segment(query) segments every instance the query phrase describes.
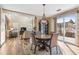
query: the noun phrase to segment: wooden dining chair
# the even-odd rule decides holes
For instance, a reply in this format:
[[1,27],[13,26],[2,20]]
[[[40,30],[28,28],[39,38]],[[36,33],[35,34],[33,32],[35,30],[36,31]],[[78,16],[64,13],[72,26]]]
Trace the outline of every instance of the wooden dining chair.
[[57,45],[58,33],[52,33],[51,35],[50,46],[50,55],[52,55],[52,48],[56,47],[56,53],[58,53],[57,49]]
[[23,39],[23,35],[24,31],[20,31],[20,39]]

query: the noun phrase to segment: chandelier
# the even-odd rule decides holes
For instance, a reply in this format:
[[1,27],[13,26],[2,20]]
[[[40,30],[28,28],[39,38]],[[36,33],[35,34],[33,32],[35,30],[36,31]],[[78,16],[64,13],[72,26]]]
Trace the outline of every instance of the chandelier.
[[42,19],[45,20],[45,4],[43,4],[43,15]]
[[45,4],[43,4],[43,15],[41,21],[43,23],[47,23],[45,13]]

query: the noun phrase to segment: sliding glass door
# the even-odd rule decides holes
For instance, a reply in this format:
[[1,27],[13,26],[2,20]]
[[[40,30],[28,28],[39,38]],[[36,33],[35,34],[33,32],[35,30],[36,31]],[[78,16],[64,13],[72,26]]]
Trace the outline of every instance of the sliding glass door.
[[65,23],[64,28],[64,35],[65,33],[64,37],[65,35],[65,41],[68,42],[75,44],[75,40],[76,28],[76,18],[75,14],[70,14],[72,15],[68,15],[64,17],[64,25]]
[[57,31],[59,34],[59,40],[62,40],[69,43],[75,44],[76,38],[75,40],[76,28],[76,14],[69,14],[71,15],[67,15],[60,17],[57,18]]

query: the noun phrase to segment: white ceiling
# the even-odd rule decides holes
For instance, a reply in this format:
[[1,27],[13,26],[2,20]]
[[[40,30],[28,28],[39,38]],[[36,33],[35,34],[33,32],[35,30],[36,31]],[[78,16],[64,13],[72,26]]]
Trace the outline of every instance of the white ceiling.
[[[1,5],[2,7],[8,9],[16,11],[24,12],[30,14],[40,16],[42,16],[43,12],[43,8],[42,4],[5,4]],[[71,9],[72,9],[79,6],[79,4],[46,4],[45,9],[46,16],[51,16],[58,13]],[[63,9],[61,11],[57,12],[58,11],[55,11],[59,9]]]

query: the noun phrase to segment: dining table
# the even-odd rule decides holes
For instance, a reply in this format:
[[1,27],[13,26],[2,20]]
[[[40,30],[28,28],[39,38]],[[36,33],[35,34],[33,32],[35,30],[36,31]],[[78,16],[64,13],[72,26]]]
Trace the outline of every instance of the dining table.
[[48,51],[46,47],[48,47],[48,41],[50,45],[50,43],[51,35],[46,34],[42,34],[40,35],[35,35],[36,40],[40,41],[42,44],[42,48],[41,46],[39,50],[44,50]]

